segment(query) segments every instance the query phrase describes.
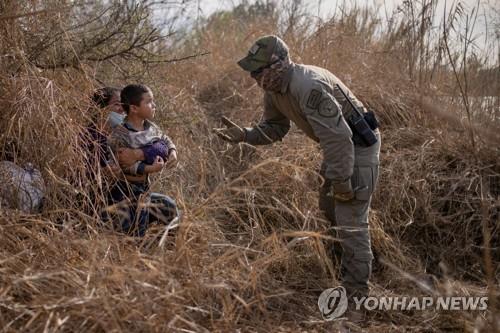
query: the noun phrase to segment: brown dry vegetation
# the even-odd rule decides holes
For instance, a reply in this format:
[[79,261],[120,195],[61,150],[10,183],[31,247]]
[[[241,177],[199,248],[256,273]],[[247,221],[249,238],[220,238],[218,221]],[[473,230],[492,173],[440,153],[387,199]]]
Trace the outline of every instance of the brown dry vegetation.
[[[339,263],[331,261],[329,224],[317,209],[317,192],[322,180],[317,173],[321,157],[319,148],[294,128],[282,143],[256,148],[247,145],[231,146],[219,141],[211,132],[223,114],[244,125],[259,121],[262,91],[234,64],[260,34],[280,33],[289,44],[294,61],[323,66],[339,76],[380,117],[383,135],[381,174],[370,217],[375,257],[372,291],[375,296],[489,295],[489,311],[447,311],[371,312],[366,332],[492,332],[499,323],[500,243],[499,206],[500,181],[498,71],[486,71],[481,57],[450,49],[447,56],[444,36],[437,43],[430,40],[430,29],[405,19],[380,33],[380,22],[371,11],[354,9],[313,25],[300,6],[283,10],[237,10],[210,17],[175,43],[163,44],[158,31],[151,32],[150,12],[141,6],[121,28],[128,32],[91,47],[92,42],[118,24],[103,25],[99,20],[83,26],[84,31],[70,28],[84,12],[81,6],[66,1],[31,1],[23,6],[16,1],[0,3],[1,56],[0,67],[0,147],[15,139],[20,146],[17,162],[32,162],[43,171],[48,190],[43,214],[28,215],[2,208],[0,214],[0,324],[4,332],[107,331],[127,332],[286,331],[332,332],[339,326],[337,322],[323,322],[316,303],[321,290],[338,285]],[[162,229],[151,229],[143,240],[124,236],[99,223],[98,204],[85,199],[96,185],[81,175],[84,166],[77,138],[87,121],[88,95],[101,84],[121,86],[140,81],[152,87],[160,110],[157,120],[179,147],[180,164],[175,171],[164,171],[154,187],[175,197],[184,215],[176,238],[169,237],[164,247],[159,245]],[[492,102],[474,105],[470,96],[480,96],[487,86],[495,94]],[[145,46],[119,49],[130,39],[138,28]],[[206,52],[210,54],[176,62],[164,61]],[[88,17],[97,17],[98,7],[88,8]],[[451,70],[450,60],[458,65],[457,78]],[[476,66],[460,67],[464,57]],[[466,88],[464,98],[457,83]],[[458,15],[469,15],[464,8]]]

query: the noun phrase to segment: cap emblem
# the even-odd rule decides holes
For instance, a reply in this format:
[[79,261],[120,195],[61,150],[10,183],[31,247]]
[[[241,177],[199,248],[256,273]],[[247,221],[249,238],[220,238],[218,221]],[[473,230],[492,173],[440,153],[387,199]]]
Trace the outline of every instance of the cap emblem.
[[249,52],[251,55],[255,55],[257,53],[260,48],[261,47],[257,44],[255,44],[250,48]]

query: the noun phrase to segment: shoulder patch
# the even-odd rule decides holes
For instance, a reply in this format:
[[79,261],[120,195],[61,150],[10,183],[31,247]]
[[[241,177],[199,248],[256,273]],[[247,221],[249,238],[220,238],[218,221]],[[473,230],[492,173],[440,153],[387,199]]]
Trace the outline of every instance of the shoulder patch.
[[339,109],[335,101],[330,98],[325,98],[320,101],[319,108],[319,113],[321,116],[329,118],[338,116],[339,110]]
[[314,89],[312,89],[307,100],[306,105],[308,108],[313,109],[317,109],[321,101],[322,91]]

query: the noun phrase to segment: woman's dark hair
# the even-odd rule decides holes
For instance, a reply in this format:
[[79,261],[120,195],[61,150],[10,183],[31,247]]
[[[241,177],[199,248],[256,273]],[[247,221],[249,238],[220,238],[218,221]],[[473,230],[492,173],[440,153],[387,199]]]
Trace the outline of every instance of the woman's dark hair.
[[121,98],[121,102],[124,110],[128,114],[130,110],[130,105],[139,106],[142,99],[142,95],[145,93],[150,92],[150,90],[147,86],[140,84],[131,84],[122,89],[120,94]]
[[100,108],[104,108],[109,105],[109,103],[112,98],[115,94],[120,94],[121,89],[113,87],[103,87],[98,89],[93,93],[93,94],[91,99],[95,106],[99,107]]

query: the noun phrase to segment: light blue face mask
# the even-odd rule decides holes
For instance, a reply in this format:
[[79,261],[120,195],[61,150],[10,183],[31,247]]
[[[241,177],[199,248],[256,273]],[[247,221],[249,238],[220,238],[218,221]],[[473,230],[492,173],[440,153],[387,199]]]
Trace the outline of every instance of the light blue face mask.
[[123,123],[125,116],[126,115],[122,114],[113,111],[111,112],[110,112],[107,118],[107,124],[112,129],[119,125]]

